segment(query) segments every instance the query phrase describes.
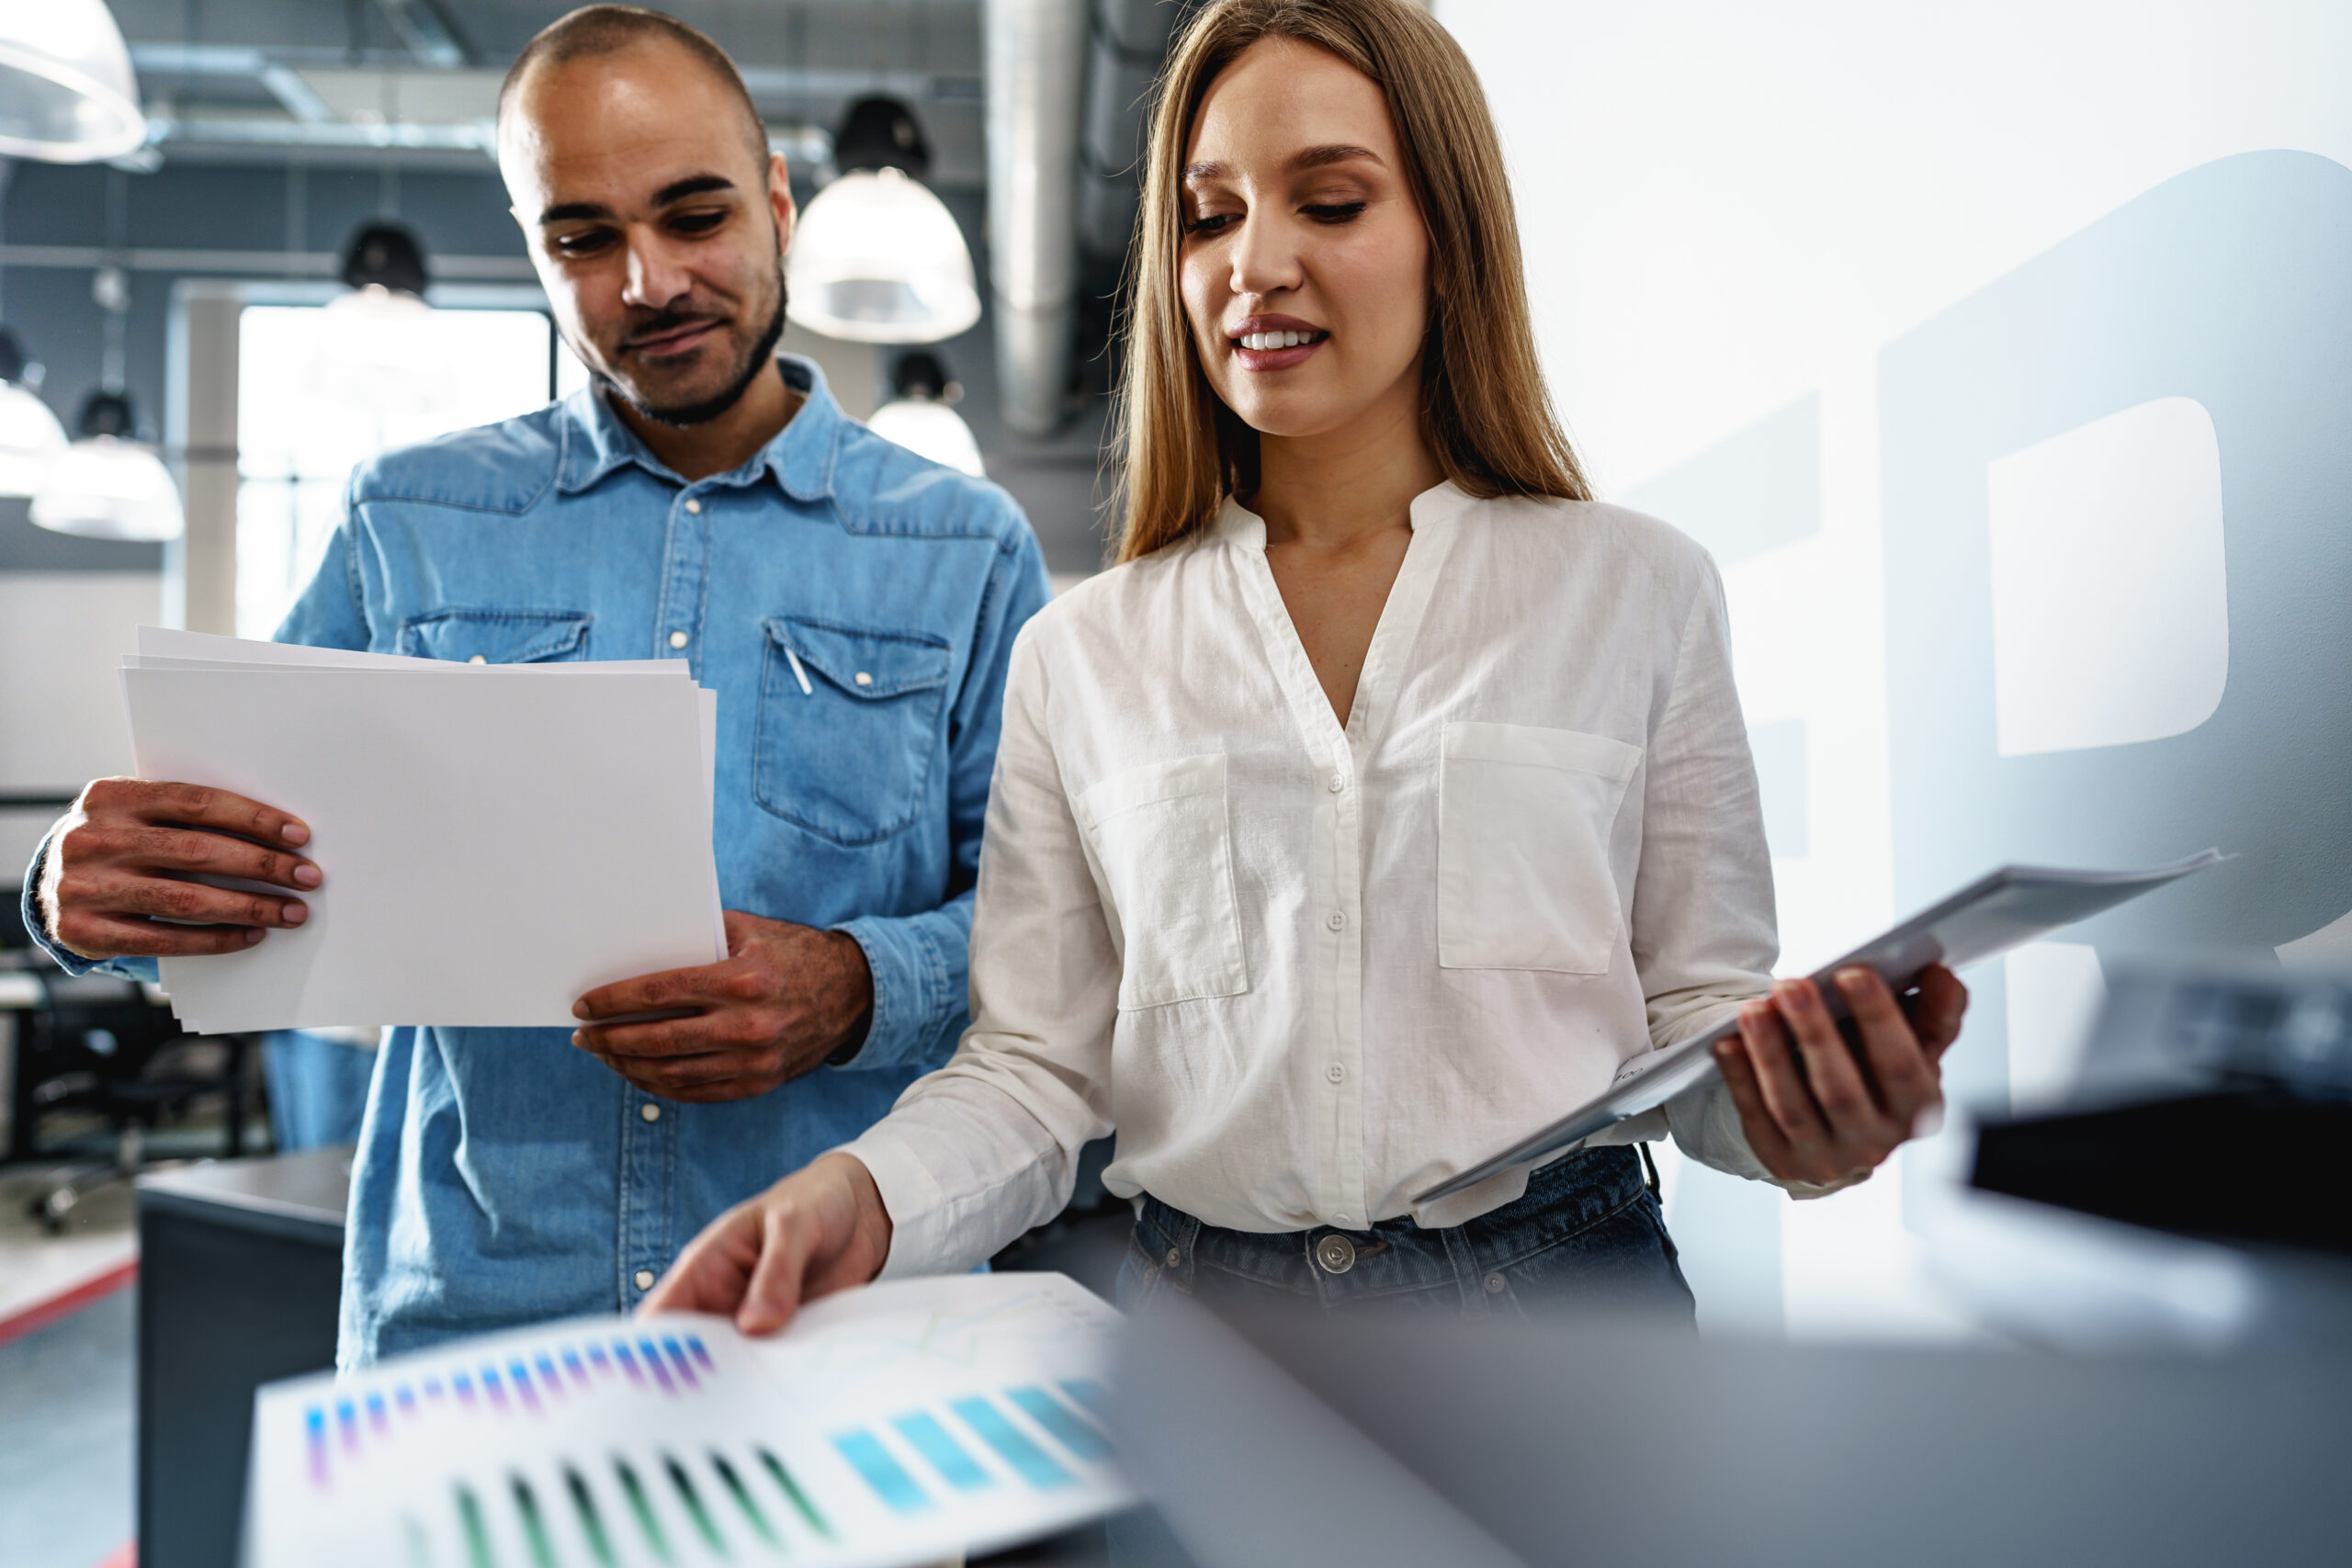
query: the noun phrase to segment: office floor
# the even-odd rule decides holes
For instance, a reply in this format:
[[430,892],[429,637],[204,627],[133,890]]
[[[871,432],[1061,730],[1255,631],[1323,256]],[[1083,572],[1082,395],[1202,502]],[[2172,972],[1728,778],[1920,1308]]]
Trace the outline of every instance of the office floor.
[[26,1206],[40,1189],[44,1173],[28,1168],[0,1177],[0,1553],[9,1568],[93,1568],[119,1563],[134,1530],[135,1287],[130,1283],[136,1251],[131,1195],[127,1185],[100,1189],[74,1211],[62,1235],[48,1236],[27,1216]]

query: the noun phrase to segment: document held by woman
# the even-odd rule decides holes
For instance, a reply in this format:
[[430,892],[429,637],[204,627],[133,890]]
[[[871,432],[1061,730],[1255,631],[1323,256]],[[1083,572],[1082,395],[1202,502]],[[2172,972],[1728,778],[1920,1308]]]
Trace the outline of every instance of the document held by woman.
[[[1814,973],[1824,1000],[1837,1013],[1844,1010],[1830,976],[1848,966],[1867,965],[1900,991],[1932,964],[1957,968],[1990,958],[2091,917],[2229,858],[2211,848],[2185,860],[2145,871],[2101,872],[2011,865],[1996,869]],[[1738,1030],[1736,1019],[1679,1043],[1636,1057],[1621,1067],[1610,1090],[1521,1142],[1414,1198],[1426,1203],[1469,1188],[1513,1166],[1532,1165],[1644,1111],[1657,1108],[1716,1071],[1713,1045]]]

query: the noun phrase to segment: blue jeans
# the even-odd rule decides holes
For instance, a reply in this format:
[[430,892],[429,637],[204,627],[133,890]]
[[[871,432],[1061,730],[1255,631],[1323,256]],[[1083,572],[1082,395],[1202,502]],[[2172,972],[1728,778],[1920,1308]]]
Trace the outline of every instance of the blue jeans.
[[1260,1234],[1215,1228],[1147,1194],[1114,1294],[1121,1308],[1139,1311],[1164,1289],[1215,1302],[1309,1301],[1329,1313],[1376,1310],[1452,1314],[1467,1319],[1550,1308],[1586,1307],[1653,1313],[1690,1325],[1695,1322],[1692,1298],[1634,1149],[1621,1145],[1578,1151],[1533,1172],[1521,1198],[1458,1226],[1426,1230],[1404,1216],[1359,1231],[1323,1227],[1299,1232]]
[[[1114,1290],[1118,1306],[1136,1313],[1166,1289],[1216,1303],[1314,1302],[1327,1313],[1396,1311],[1471,1318],[1573,1307],[1638,1312],[1695,1328],[1694,1303],[1635,1150],[1621,1145],[1576,1152],[1533,1172],[1521,1198],[1458,1226],[1428,1230],[1403,1217],[1354,1232],[1324,1227],[1301,1232],[1254,1234],[1211,1227],[1147,1194]],[[1111,1568],[1192,1568],[1192,1561],[1155,1509],[1140,1506],[1106,1522]]]

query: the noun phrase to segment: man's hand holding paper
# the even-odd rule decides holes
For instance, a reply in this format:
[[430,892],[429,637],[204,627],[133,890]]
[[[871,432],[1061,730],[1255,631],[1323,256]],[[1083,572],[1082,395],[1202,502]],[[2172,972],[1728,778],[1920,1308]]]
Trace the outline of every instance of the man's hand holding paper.
[[[633,1086],[675,1102],[715,1102],[751,1098],[805,1074],[862,1041],[872,1010],[872,979],[863,950],[849,935],[729,910],[725,914],[729,957],[716,964],[652,974],[591,990],[573,1009],[584,1023],[572,1039]],[[644,1020],[642,1014],[692,1010],[690,1016]],[[600,1024],[618,1017],[639,1021]]]
[[309,917],[303,899],[214,886],[192,879],[207,875],[310,893],[323,882],[319,866],[291,851],[309,842],[309,827],[286,812],[224,790],[123,777],[91,782],[58,829],[39,892],[45,922],[62,945],[84,957],[209,955],[238,952],[261,941],[267,930],[300,927]]

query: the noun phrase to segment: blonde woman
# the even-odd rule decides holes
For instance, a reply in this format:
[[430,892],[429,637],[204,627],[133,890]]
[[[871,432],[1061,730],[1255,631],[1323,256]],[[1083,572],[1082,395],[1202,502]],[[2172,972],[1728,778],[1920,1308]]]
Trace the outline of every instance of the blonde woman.
[[1162,1289],[1482,1313],[1575,1297],[1641,1302],[1687,1318],[1690,1299],[1633,1149],[1591,1147],[1422,1207],[1411,1198],[1601,1090],[1624,1061],[1739,1015],[1719,1081],[1623,1130],[1805,1195],[1864,1178],[1939,1104],[1939,1054],[1956,1033],[1965,993],[1940,969],[1904,1000],[1865,973],[1838,978],[1860,1027],[1858,1062],[1807,982],[1778,984],[1771,881],[1715,571],[1700,548],[1659,522],[1593,502],[1539,378],[1503,162],[1476,75],[1444,31],[1402,0],[1226,0],[1203,11],[1170,58],[1156,114],[1127,324],[1121,563],[1042,611],[1014,649],[970,953],[974,1024],[948,1066],[912,1085],[887,1120],[714,1223],[680,1258],[647,1305],[729,1313],[749,1331],[774,1330],[805,1299],[885,1275],[967,1269],[1066,1202],[1080,1146],[1116,1128],[1108,1188],[1139,1205],[1120,1294],[1132,1304]]

